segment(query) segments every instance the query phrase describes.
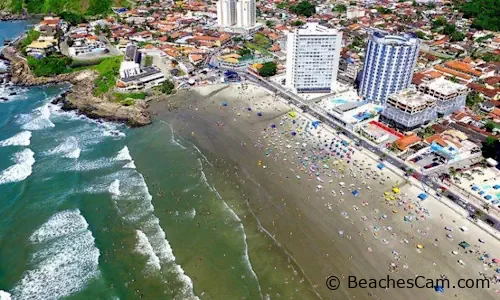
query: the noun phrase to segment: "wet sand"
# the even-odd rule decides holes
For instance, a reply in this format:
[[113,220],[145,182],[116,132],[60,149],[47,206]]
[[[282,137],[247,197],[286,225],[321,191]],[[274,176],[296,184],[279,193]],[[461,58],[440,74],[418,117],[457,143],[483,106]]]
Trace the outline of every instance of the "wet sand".
[[[388,169],[379,170],[375,161],[351,145],[338,147],[344,158],[332,153],[326,163],[321,162],[332,145],[340,144],[340,138],[328,133],[325,128],[314,129],[309,121],[300,114],[293,118],[287,114],[290,108],[264,90],[250,85],[225,86],[221,85],[181,92],[167,101],[150,103],[155,119],[170,122],[176,133],[193,141],[212,159],[228,162],[235,166],[233,170],[228,169],[223,173],[245,194],[249,214],[242,217],[255,217],[261,228],[297,265],[320,299],[433,299],[439,297],[454,299],[478,298],[493,299],[497,288],[492,282],[489,289],[473,289],[445,288],[444,293],[438,293],[433,289],[401,288],[391,289],[347,289],[347,276],[355,276],[359,279],[381,279],[389,276],[394,279],[411,279],[418,275],[437,280],[443,274],[449,278],[451,287],[461,278],[483,278],[478,272],[485,272],[488,277],[494,274],[495,265],[485,268],[479,260],[477,253],[467,253],[457,245],[464,239],[472,245],[469,249],[491,253],[488,262],[494,257],[500,243],[431,197],[423,202],[416,198],[422,189],[409,184]],[[340,278],[340,289],[333,291],[326,288],[325,281],[330,274]],[[400,189],[401,193],[385,196],[395,185]],[[458,229],[465,224],[469,230],[464,233]],[[403,219],[410,214],[414,217],[410,222]],[[258,259],[258,254],[250,253],[250,259]],[[361,193],[357,196],[351,194],[354,189]],[[463,260],[465,266],[458,265],[457,260]],[[445,231],[445,226],[452,228],[453,232]],[[314,170],[309,169],[315,159]],[[340,181],[346,183],[343,189],[340,185]],[[485,240],[484,244],[478,242],[478,238]],[[347,159],[347,152],[351,152],[351,158]],[[422,245],[424,249],[417,249],[416,245]]]

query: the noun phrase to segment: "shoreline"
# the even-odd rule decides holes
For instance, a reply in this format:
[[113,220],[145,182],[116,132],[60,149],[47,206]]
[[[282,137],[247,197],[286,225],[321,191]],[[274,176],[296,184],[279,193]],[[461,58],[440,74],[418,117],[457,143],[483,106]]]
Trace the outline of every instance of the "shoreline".
[[[284,132],[290,125],[287,115],[288,107],[257,87],[249,86],[250,91],[244,92],[244,85],[204,87],[191,91],[183,91],[165,102],[151,102],[151,108],[156,118],[171,123],[176,133],[182,137],[192,140],[211,157],[234,164],[237,171],[228,178],[248,197],[246,202],[233,200],[232,205],[249,207],[249,216],[254,215],[263,232],[275,241],[311,282],[311,289],[326,299],[340,295],[347,299],[398,299],[402,297],[416,299],[426,293],[425,298],[434,297],[434,290],[403,289],[397,292],[380,289],[369,290],[341,288],[333,293],[325,288],[325,278],[331,274],[340,277],[352,275],[361,278],[384,278],[388,274],[393,278],[410,279],[422,274],[428,278],[438,278],[445,273],[451,280],[457,278],[477,278],[481,268],[476,256],[480,249],[487,249],[489,253],[498,242],[474,227],[467,236],[459,232],[458,226],[466,221],[432,197],[424,203],[416,199],[419,191],[415,186],[401,183],[401,178],[388,169],[377,170],[375,162],[361,151],[356,151],[352,158],[363,164],[358,166],[343,162],[329,168],[337,170],[333,184],[319,183],[314,176],[304,175],[299,166],[292,163],[298,158],[290,152],[302,151],[294,146],[287,150]],[[457,250],[457,245],[462,239],[474,244],[479,236],[487,241],[486,245],[474,245],[474,252],[469,253],[462,250],[455,256],[449,253]],[[452,297],[454,292],[465,298],[480,292],[489,299],[494,291],[494,287],[488,290],[448,290],[445,295]],[[354,184],[361,189],[361,197],[352,196],[350,190],[341,195],[338,184],[340,180]],[[379,184],[380,179],[364,179],[373,189],[368,189],[361,179],[367,171],[360,172],[359,168],[364,168],[372,174],[383,174],[385,181]],[[396,185],[400,187],[401,193],[395,202],[387,201],[382,194]],[[456,227],[452,239],[446,238],[445,226]],[[455,261],[457,257],[467,262],[467,272]],[[403,220],[403,215],[410,212],[417,218],[412,221]],[[304,137],[309,145],[316,137],[314,130],[312,135]],[[337,194],[332,194],[329,189],[315,186],[332,186]],[[392,264],[397,265],[398,272],[389,273]],[[253,111],[249,113],[241,111],[245,107],[253,107]],[[415,247],[421,243],[425,248],[421,250]],[[276,129],[269,129],[270,124],[276,124]],[[262,116],[256,117],[257,107]],[[221,106],[223,101],[228,103],[227,107]],[[345,285],[347,278],[340,281]],[[296,179],[299,173],[303,178]],[[320,129],[321,135],[326,131]]]
[[17,86],[25,87],[67,83],[71,84],[70,89],[51,103],[56,104],[62,104],[63,111],[76,110],[90,118],[124,123],[132,127],[139,127],[147,125],[151,123],[151,116],[147,109],[149,104],[145,101],[136,101],[133,106],[125,106],[115,102],[111,102],[101,98],[93,96],[94,82],[97,75],[94,71],[87,70],[66,74],[61,74],[54,77],[37,77],[32,74],[26,59],[20,55],[14,46],[10,45],[3,48],[0,54],[0,59],[6,60],[8,64],[7,76],[5,77],[4,81],[10,82]]

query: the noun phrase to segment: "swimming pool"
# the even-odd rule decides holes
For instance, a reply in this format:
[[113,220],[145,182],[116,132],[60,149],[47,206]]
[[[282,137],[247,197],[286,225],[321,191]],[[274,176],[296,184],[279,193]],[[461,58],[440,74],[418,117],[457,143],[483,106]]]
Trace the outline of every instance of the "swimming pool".
[[343,99],[333,99],[332,98],[331,103],[335,105],[340,105],[348,103],[349,102]]

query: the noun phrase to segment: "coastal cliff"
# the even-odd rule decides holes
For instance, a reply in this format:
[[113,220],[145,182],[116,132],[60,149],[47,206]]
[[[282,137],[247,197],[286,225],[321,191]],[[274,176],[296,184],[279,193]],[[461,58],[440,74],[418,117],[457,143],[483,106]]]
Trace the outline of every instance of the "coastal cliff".
[[151,116],[147,109],[148,105],[145,101],[136,101],[135,105],[125,106],[119,103],[109,101],[105,99],[93,96],[94,85],[94,81],[97,77],[95,71],[88,70],[66,74],[61,74],[54,77],[35,77],[30,70],[26,59],[18,55],[17,51],[14,47],[8,46],[2,52],[2,57],[10,61],[10,81],[16,85],[25,86],[31,86],[51,84],[57,84],[65,82],[72,84],[72,88],[68,91],[53,101],[54,104],[61,103],[64,110],[77,110],[90,118],[97,119],[102,119],[112,121],[124,122],[133,127],[145,126],[151,123]]

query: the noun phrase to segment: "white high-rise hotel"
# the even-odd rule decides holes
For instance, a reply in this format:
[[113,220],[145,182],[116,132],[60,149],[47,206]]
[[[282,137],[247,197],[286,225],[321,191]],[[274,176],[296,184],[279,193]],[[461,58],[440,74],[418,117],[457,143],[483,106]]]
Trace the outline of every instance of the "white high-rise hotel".
[[217,12],[218,22],[219,26],[229,27],[234,26],[245,28],[250,28],[255,26],[256,22],[256,4],[255,0],[219,0],[217,3]]
[[217,18],[219,26],[232,26],[237,23],[236,22],[236,0],[219,0],[217,3]]
[[316,92],[327,93],[332,91],[336,84],[342,37],[342,32],[322,26],[316,23],[308,23],[302,28],[297,28],[294,32],[288,33],[287,40],[287,58],[286,87],[291,89],[298,93],[305,93]]

